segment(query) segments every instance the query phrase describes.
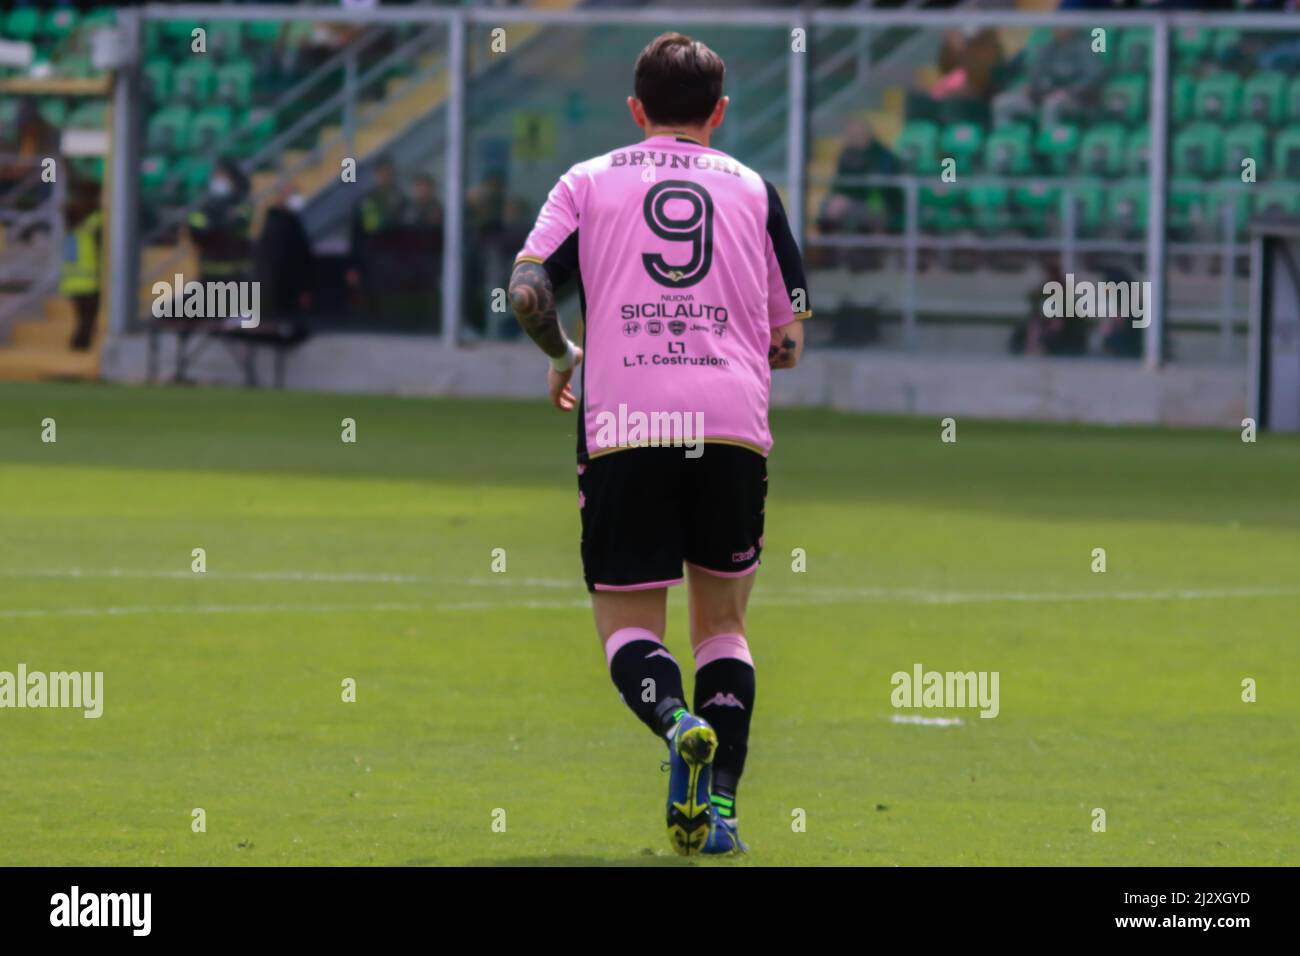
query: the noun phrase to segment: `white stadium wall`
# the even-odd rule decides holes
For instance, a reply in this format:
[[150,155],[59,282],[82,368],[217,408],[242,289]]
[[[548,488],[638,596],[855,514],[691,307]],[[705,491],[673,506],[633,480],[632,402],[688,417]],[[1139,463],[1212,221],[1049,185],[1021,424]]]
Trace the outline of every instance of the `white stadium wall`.
[[[774,375],[773,405],[822,405],[846,411],[1124,424],[1239,427],[1247,409],[1245,369],[1223,364],[1172,363],[1153,371],[1137,361],[1093,359],[1002,357],[974,358],[921,356],[889,351],[810,349],[798,369]],[[544,363],[531,343],[478,344],[451,351],[429,337],[335,334],[315,337],[292,354],[287,363],[285,385],[288,389],[442,396],[532,398],[543,401]],[[127,334],[105,348],[102,376],[111,381],[138,382],[147,379],[147,338]],[[190,376],[201,383],[242,386],[243,370],[222,346],[212,342],[190,366]],[[161,343],[159,366],[164,379],[174,366],[174,339],[168,336]],[[260,354],[258,380],[265,386],[272,382],[271,355]]]

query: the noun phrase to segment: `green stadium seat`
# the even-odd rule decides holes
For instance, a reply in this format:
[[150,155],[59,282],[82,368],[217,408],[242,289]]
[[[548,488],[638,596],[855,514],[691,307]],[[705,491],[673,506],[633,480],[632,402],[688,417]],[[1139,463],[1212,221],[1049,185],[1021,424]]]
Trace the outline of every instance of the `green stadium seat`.
[[34,42],[40,37],[42,30],[42,17],[40,11],[34,7],[19,7],[9,12],[3,21],[3,26],[0,30],[0,34],[11,39],[30,42]]
[[1103,90],[1102,101],[1102,109],[1106,117],[1130,125],[1135,125],[1143,120],[1148,109],[1147,79],[1145,75],[1131,74],[1126,76],[1122,76],[1106,84]]
[[1109,189],[1107,197],[1107,212],[1110,223],[1123,235],[1131,236],[1143,234],[1146,228],[1148,197],[1148,188],[1145,184],[1139,185],[1122,185]]
[[166,155],[153,155],[147,157],[142,161],[140,183],[142,191],[149,197],[162,197],[167,192],[168,184],[168,178],[171,172],[171,168]]
[[983,145],[983,127],[975,123],[964,122],[951,125],[943,130],[940,141],[940,151],[944,157],[950,157],[956,160],[959,173],[970,172],[976,168],[977,160]]
[[18,132],[18,120],[21,108],[19,99],[15,97],[0,97],[0,143],[10,143],[16,141]]
[[1028,174],[1032,168],[1030,145],[1031,135],[1030,127],[1025,124],[1011,124],[993,131],[986,139],[984,153],[984,166],[987,171],[995,175]]
[[107,121],[107,106],[104,101],[86,102],[78,106],[69,113],[65,121],[65,128],[76,129],[105,129]]
[[262,109],[250,112],[242,134],[230,151],[239,158],[246,158],[251,156],[273,139],[277,131],[276,116],[269,110]]
[[[1273,168],[1270,179],[1285,179],[1294,182],[1300,179],[1300,127],[1292,127],[1279,133],[1275,139],[1274,144]],[[1292,184],[1291,188],[1300,196],[1300,190]]]
[[1171,167],[1175,176],[1186,177],[1207,178],[1218,175],[1222,167],[1222,138],[1218,127],[1208,123],[1195,123],[1178,132],[1173,138],[1171,158]]
[[172,105],[159,111],[149,120],[146,137],[146,150],[151,153],[167,153],[174,154],[186,151],[189,146],[189,129],[191,121],[191,111],[184,106]]
[[154,57],[147,60],[144,64],[141,71],[145,96],[155,102],[163,102],[171,98],[173,68],[169,60]]
[[58,73],[63,76],[79,78],[90,77],[96,73],[91,60],[88,56],[80,55],[67,55],[58,57],[55,63]]
[[103,181],[105,162],[103,156],[84,156],[72,158],[71,162],[74,175],[79,179],[100,183]]
[[220,102],[243,107],[251,103],[254,75],[252,63],[242,62],[221,66],[216,72],[214,99]]
[[243,48],[243,37],[239,23],[228,21],[220,21],[213,23],[207,27],[207,47],[209,54],[217,55],[223,58],[232,58],[241,55]]
[[1232,228],[1234,235],[1243,236],[1249,220],[1251,196],[1245,192],[1228,193],[1222,192],[1210,192],[1205,196],[1204,205],[1205,227],[1207,234],[1217,239],[1224,237],[1224,216],[1230,214],[1232,218]]
[[1181,125],[1192,121],[1194,117],[1194,109],[1197,84],[1193,77],[1183,73],[1178,73],[1171,78],[1169,112],[1173,123]]
[[274,20],[257,20],[247,22],[245,32],[248,42],[252,45],[264,47],[273,46],[279,41],[282,30],[282,22]]
[[1230,66],[1238,62],[1241,56],[1242,33],[1238,30],[1224,29],[1214,30],[1211,39],[1211,52],[1214,59],[1221,65]]
[[1268,130],[1260,123],[1246,122],[1229,129],[1223,137],[1223,175],[1230,177],[1241,177],[1243,159],[1249,158],[1255,160],[1257,167],[1267,159]]
[[923,231],[934,233],[949,233],[958,231],[968,226],[968,218],[964,207],[962,190],[951,184],[943,184],[939,186],[922,188],[919,195],[919,209],[920,225]]
[[1300,77],[1296,77],[1288,84],[1286,95],[1285,110],[1286,118],[1292,121],[1300,121]]
[[1222,123],[1232,123],[1238,120],[1241,96],[1241,80],[1237,74],[1229,72],[1218,72],[1210,75],[1201,80],[1196,87],[1194,112],[1197,119],[1206,120]]
[[211,100],[216,80],[215,69],[207,57],[201,57],[185,63],[173,72],[172,98],[186,101],[197,106]]
[[909,172],[934,172],[938,170],[938,159],[937,152],[939,132],[935,123],[922,120],[913,120],[905,124],[895,144],[894,150],[903,168]]
[[80,19],[79,13],[75,7],[58,7],[46,13],[43,25],[43,32],[46,37],[57,43],[68,37],[76,28]]
[[1049,180],[1038,180],[1016,188],[1012,194],[1016,224],[1023,231],[1034,236],[1046,235],[1051,225],[1059,218],[1062,192],[1058,187],[1052,186]]
[[172,46],[171,55],[178,59],[192,52],[193,30],[204,26],[200,21],[179,19],[163,21],[161,25],[161,35]]
[[1204,223],[1203,197],[1200,191],[1188,189],[1171,188],[1168,196],[1167,223],[1170,230],[1180,236],[1188,236],[1199,231]]
[[1209,54],[1211,50],[1211,31],[1204,28],[1189,27],[1175,30],[1172,37],[1173,52],[1178,68],[1186,68],[1194,65]]
[[1123,31],[1119,41],[1117,70],[1126,73],[1148,74],[1151,67],[1151,30],[1147,28],[1131,28]]
[[1243,86],[1240,113],[1243,119],[1274,125],[1282,121],[1285,109],[1286,77],[1278,71],[1264,71],[1251,76]]
[[1093,127],[1084,134],[1079,146],[1079,166],[1080,172],[1090,175],[1112,177],[1120,175],[1124,167],[1125,128],[1117,123],[1105,123]]
[[1069,123],[1060,122],[1040,128],[1035,147],[1035,151],[1045,167],[1052,172],[1059,175],[1068,172],[1073,166],[1076,160],[1081,137],[1079,127]]
[[1103,218],[1105,210],[1105,191],[1097,184],[1074,190],[1068,199],[1074,205],[1075,227],[1077,235],[1087,238],[1097,236],[1103,230]]
[[65,124],[69,109],[66,99],[59,97],[41,97],[38,102],[37,110],[42,119],[51,125],[57,127],[61,127]]
[[1128,135],[1125,147],[1124,162],[1124,171],[1127,176],[1147,176],[1149,168],[1150,136],[1149,128],[1144,127],[1131,131]]
[[112,27],[116,24],[116,10],[111,7],[105,6],[93,8],[82,17],[80,23],[81,30],[93,30]]
[[194,199],[206,189],[210,180],[214,163],[208,159],[200,157],[195,157],[183,161],[178,165],[177,172],[183,191],[185,201],[190,201]]
[[196,114],[190,128],[190,145],[192,149],[204,151],[216,151],[223,147],[231,132],[233,120],[231,110],[226,107],[217,106],[203,110]]
[[986,235],[993,235],[1006,231],[1011,225],[1008,187],[999,185],[970,187],[967,193],[967,202],[971,212],[971,224],[976,231]]
[[1252,193],[1252,214],[1257,215],[1292,215],[1300,213],[1300,192],[1293,187],[1283,186],[1265,186]]

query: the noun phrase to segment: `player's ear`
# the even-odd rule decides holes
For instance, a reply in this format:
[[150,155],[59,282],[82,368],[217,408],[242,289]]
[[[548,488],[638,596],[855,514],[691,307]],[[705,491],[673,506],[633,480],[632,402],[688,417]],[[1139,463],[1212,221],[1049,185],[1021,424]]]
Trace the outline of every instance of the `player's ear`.
[[639,128],[645,129],[647,122],[647,118],[643,107],[640,101],[634,96],[627,96],[627,103],[630,113],[634,121]]
[[729,103],[729,97],[723,95],[719,100],[710,119],[710,128],[716,128],[720,126]]

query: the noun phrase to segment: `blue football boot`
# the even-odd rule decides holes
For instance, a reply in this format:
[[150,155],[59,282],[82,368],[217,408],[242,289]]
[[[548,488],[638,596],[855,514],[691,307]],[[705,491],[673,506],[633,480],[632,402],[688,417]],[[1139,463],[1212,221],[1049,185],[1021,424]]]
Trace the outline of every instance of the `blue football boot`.
[[713,812],[710,800],[711,766],[718,744],[717,734],[707,721],[686,713],[667,735],[669,753],[668,767],[670,774],[667,807],[667,826],[670,843],[678,854],[688,856],[701,852],[709,841]]
[[739,838],[737,820],[719,815],[715,806],[711,811],[712,823],[709,836],[700,852],[707,855],[736,855],[748,852],[748,846]]

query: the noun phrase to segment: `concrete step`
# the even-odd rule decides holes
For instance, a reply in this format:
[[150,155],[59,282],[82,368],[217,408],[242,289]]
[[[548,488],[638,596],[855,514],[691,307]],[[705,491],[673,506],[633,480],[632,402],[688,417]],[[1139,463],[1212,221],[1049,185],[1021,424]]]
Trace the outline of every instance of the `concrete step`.
[[55,349],[66,348],[71,339],[75,326],[75,318],[71,315],[50,319],[18,322],[14,325],[9,344],[13,347],[45,347]]
[[88,380],[98,377],[99,359],[96,351],[74,352],[65,347],[61,348],[30,346],[0,348],[0,380],[19,381],[60,380]]

